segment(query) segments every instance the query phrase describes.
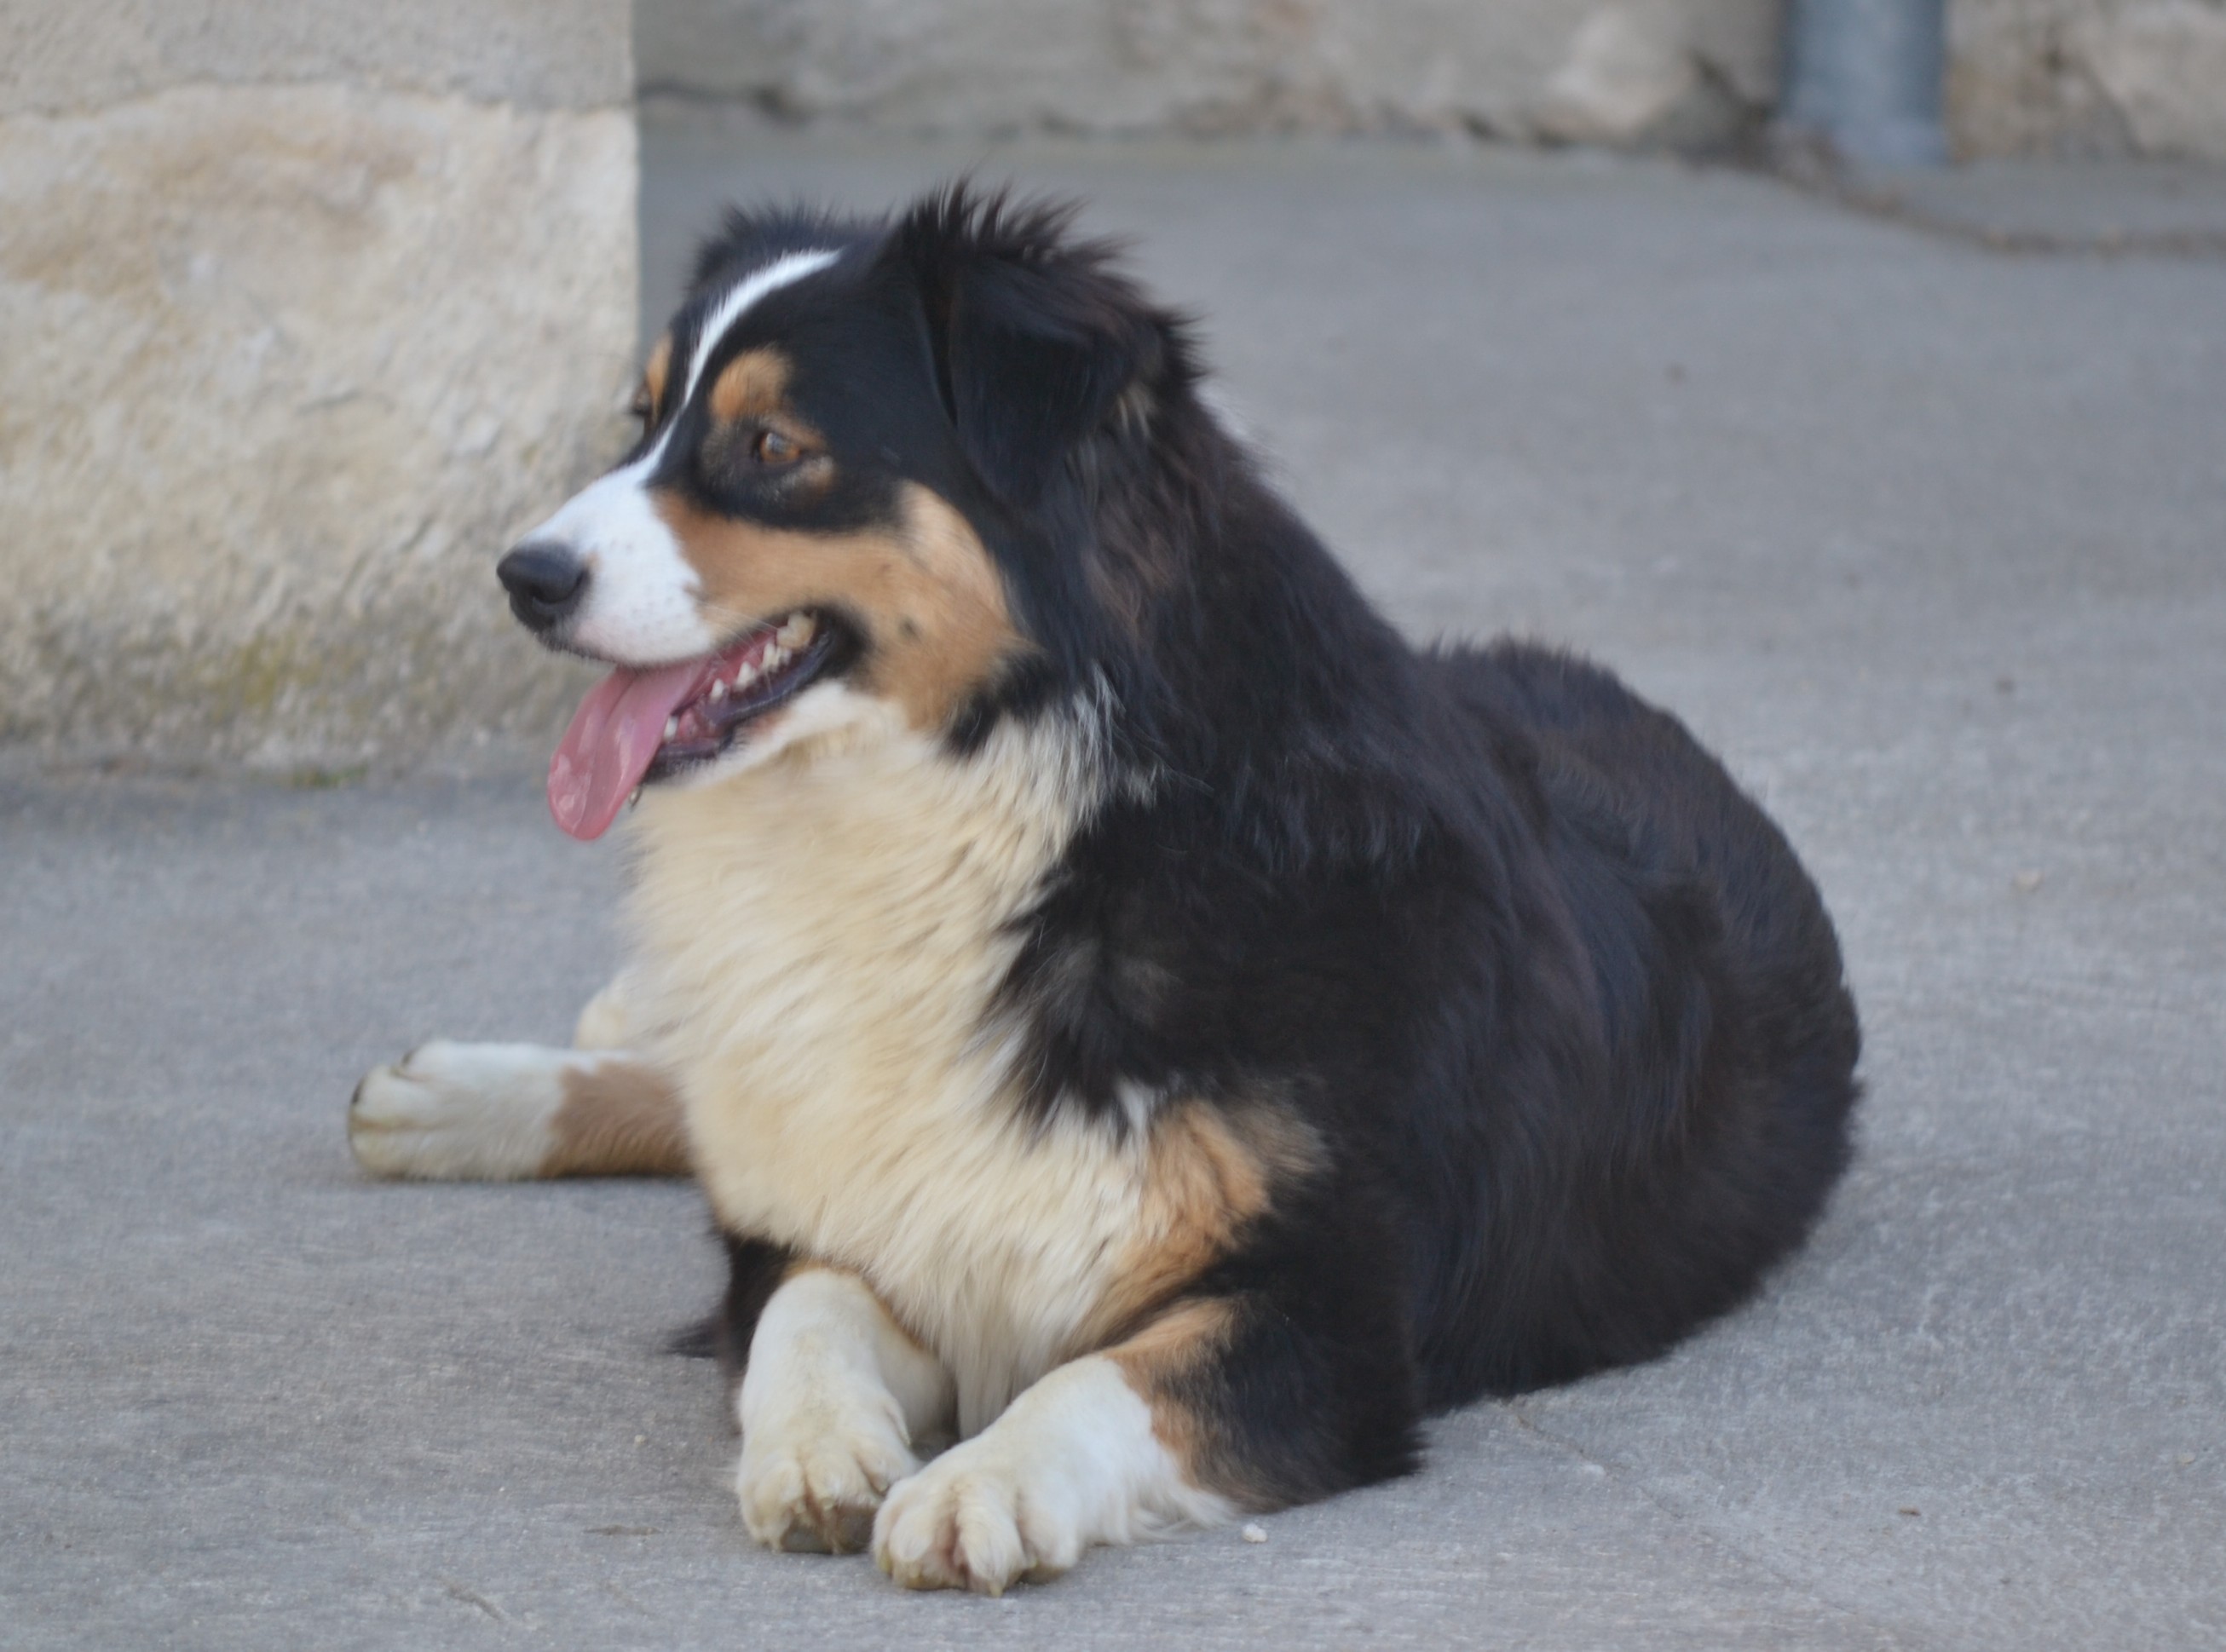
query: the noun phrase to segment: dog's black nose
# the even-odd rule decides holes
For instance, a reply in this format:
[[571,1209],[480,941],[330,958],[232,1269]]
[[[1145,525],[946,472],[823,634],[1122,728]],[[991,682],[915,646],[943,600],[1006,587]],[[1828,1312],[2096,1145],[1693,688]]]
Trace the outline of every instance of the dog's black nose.
[[498,562],[497,575],[509,594],[512,609],[519,621],[537,633],[551,629],[577,607],[589,580],[588,567],[568,550],[556,545],[528,543],[511,550]]

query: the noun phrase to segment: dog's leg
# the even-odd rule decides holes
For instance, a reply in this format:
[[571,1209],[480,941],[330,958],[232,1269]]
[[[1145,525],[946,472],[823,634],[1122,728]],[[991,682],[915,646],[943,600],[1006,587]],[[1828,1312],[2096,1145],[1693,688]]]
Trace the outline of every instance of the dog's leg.
[[639,989],[632,969],[623,969],[584,1006],[575,1025],[573,1047],[581,1050],[623,1050],[640,1043],[647,1029],[642,1024]]
[[399,1063],[374,1069],[359,1084],[350,1104],[349,1146],[363,1168],[379,1176],[438,1179],[519,1179],[582,1175],[685,1175],[690,1169],[680,1102],[669,1081],[656,1069],[626,1052],[575,1052],[536,1045],[436,1041],[421,1046]]
[[913,1444],[948,1427],[955,1403],[953,1384],[944,1367],[906,1334],[862,1280],[849,1273],[808,1264],[785,1280],[766,1302],[753,1334],[737,1402],[744,1446],[735,1480],[744,1522],[752,1536],[772,1547],[812,1552],[852,1553],[865,1547],[876,1509],[890,1485],[919,1470]]
[[1396,1334],[1371,1347],[1383,1327],[1363,1324],[1350,1341],[1297,1302],[1237,1297],[1190,1299],[1170,1309],[1128,1341],[1057,1368],[1021,1395],[996,1421],[892,1490],[874,1525],[874,1555],[883,1570],[908,1588],[964,1587],[995,1595],[1018,1579],[1042,1581],[1069,1569],[1092,1543],[1125,1544],[1287,1504],[1410,1470],[1415,1454],[1413,1382]]

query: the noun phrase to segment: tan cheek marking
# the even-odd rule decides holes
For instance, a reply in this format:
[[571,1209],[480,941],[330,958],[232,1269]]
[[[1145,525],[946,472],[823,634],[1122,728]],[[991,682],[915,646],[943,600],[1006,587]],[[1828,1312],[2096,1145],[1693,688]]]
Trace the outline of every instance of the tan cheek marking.
[[1247,1503],[1263,1500],[1246,1496],[1243,1487],[1231,1484],[1229,1465],[1216,1444],[1218,1432],[1212,1417],[1202,1414],[1191,1378],[1202,1372],[1226,1345],[1236,1322],[1234,1309],[1224,1300],[1198,1300],[1177,1306],[1126,1341],[1105,1351],[1150,1410],[1154,1435],[1175,1459],[1191,1485],[1231,1493]]
[[680,1100],[671,1083],[654,1069],[636,1061],[607,1060],[565,1071],[562,1082],[563,1098],[550,1123],[554,1141],[538,1172],[546,1178],[573,1175],[687,1175],[692,1173]]
[[760,418],[780,409],[789,374],[788,362],[780,353],[770,349],[756,349],[738,355],[722,370],[711,389],[708,404],[716,421],[730,424],[744,418]]
[[812,533],[712,517],[673,496],[661,496],[655,505],[702,583],[698,602],[713,625],[729,626],[772,618],[802,606],[842,606],[863,620],[871,635],[871,652],[854,680],[862,690],[895,700],[914,728],[928,732],[943,728],[965,696],[989,681],[1003,661],[1027,646],[1013,626],[1000,581],[988,553],[959,513],[925,488],[908,486],[900,524],[845,534]]
[[1226,1251],[1242,1227],[1268,1210],[1276,1186],[1307,1174],[1320,1162],[1320,1143],[1304,1126],[1277,1109],[1258,1107],[1230,1111],[1194,1104],[1161,1114],[1152,1127],[1144,1199],[1136,1231],[1113,1269],[1111,1284],[1082,1330],[1083,1352],[1178,1293]]
[[673,346],[671,335],[669,332],[660,337],[650,353],[644,370],[643,385],[652,418],[663,405],[669,374]]
[[881,645],[868,673],[869,684],[903,704],[917,728],[940,728],[965,698],[989,682],[1001,664],[1027,647],[1014,626],[993,559],[961,514],[933,492],[915,485],[906,489],[906,564],[889,605],[888,617],[875,625]]

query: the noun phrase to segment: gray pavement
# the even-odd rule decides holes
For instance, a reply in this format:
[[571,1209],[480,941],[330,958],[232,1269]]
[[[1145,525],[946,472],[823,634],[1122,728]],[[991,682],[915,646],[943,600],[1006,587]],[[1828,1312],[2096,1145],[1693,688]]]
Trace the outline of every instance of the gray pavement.
[[[1227,384],[1302,505],[1413,633],[1532,632],[1593,650],[1688,718],[1786,823],[1838,915],[1868,1034],[1860,1159],[1813,1245],[1753,1305],[1654,1365],[1446,1419],[1419,1478],[1269,1519],[1264,1545],[1226,1533],[1090,1559],[1065,1581],[996,1602],[900,1595],[864,1561],[772,1556],[746,1546],[726,1486],[732,1444],[711,1371],[657,1349],[717,1286],[698,1198],[673,1185],[385,1187],[353,1172],[340,1121],[356,1074],[429,1035],[556,1038],[613,961],[616,854],[560,838],[526,766],[333,789],[80,774],[16,756],[0,772],[0,1645],[13,1647],[910,1647],[2204,1648],[2226,1643],[2226,263],[2196,256],[2008,256],[1739,175],[1649,163],[1389,148],[1135,147],[1001,154],[988,169],[1088,193],[1164,293],[1200,309]],[[716,195],[802,190],[876,203],[970,156],[833,148],[696,124],[651,129],[645,214],[655,287]],[[2036,211],[2054,225],[2109,216],[2052,174]],[[1986,222],[2020,211],[2014,181],[1990,178]]]

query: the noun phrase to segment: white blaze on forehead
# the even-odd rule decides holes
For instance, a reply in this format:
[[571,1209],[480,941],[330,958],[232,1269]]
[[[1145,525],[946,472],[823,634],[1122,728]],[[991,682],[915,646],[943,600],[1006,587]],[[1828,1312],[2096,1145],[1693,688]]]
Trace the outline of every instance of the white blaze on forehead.
[[[657,511],[648,487],[678,422],[676,416],[648,454],[594,482],[527,537],[530,542],[563,547],[588,564],[591,580],[582,608],[563,635],[569,645],[619,664],[663,664],[708,652],[723,639],[703,621],[694,600],[701,582],[668,525]],[[840,255],[834,250],[789,253],[739,281],[713,307],[698,334],[680,398],[682,405],[693,396],[713,351],[741,317],[765,295],[825,268]]]
[[791,253],[752,273],[732,287],[708,315],[699,332],[683,391],[682,403],[694,394],[710,355],[731,327],[751,307],[772,292],[802,279],[833,264],[840,254],[832,249]]

